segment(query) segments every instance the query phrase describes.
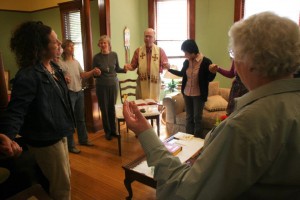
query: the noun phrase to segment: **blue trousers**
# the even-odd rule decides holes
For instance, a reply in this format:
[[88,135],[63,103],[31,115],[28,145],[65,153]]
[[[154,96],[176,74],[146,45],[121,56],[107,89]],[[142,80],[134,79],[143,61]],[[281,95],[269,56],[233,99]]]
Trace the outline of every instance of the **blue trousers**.
[[[78,92],[69,91],[70,95],[71,102],[75,117],[77,128],[78,139],[79,143],[85,143],[88,141],[87,128],[86,130],[85,118],[84,99],[84,92],[83,90]],[[68,147],[69,149],[75,146],[73,135],[71,135],[67,137],[68,141]]]
[[186,109],[186,132],[190,134],[192,134],[198,137],[201,137],[203,130],[202,123],[201,125],[202,119],[203,110],[205,102],[202,100],[201,100],[200,96],[189,96],[183,95],[185,103]]

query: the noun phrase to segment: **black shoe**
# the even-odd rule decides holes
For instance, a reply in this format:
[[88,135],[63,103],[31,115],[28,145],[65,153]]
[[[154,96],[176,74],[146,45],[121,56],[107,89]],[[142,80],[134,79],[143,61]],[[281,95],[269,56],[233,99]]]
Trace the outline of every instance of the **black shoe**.
[[114,137],[118,138],[119,136],[119,135],[115,133],[110,135],[113,137]]
[[70,149],[69,150],[70,153],[79,154],[81,151],[78,149],[74,147]]
[[94,144],[92,142],[88,141],[87,142],[79,143],[80,145],[87,146],[94,146]]
[[205,139],[206,134],[202,133],[197,133],[199,134],[195,134],[194,137],[198,138]]
[[110,140],[108,141],[112,140],[112,136],[110,135],[105,135],[106,140]]
[[196,131],[195,130],[194,137],[195,137],[204,139],[206,135],[203,131],[205,129],[200,129]]

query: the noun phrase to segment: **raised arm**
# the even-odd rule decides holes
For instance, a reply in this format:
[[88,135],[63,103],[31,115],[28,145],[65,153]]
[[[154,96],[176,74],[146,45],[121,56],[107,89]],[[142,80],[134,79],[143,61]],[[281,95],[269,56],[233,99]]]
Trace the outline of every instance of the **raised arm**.
[[181,70],[181,71],[176,70],[172,69],[171,70],[169,65],[168,70],[168,71],[173,74],[180,77],[183,77],[184,73],[186,70],[184,70],[188,67],[189,63],[188,60],[185,60],[183,64],[183,66]]
[[96,67],[91,70],[87,72],[84,71],[80,73],[80,77],[83,79],[85,79],[89,78],[93,76],[97,76],[101,75],[101,70],[98,68]]
[[118,56],[116,52],[115,54],[116,64],[116,68],[115,69],[116,73],[126,73],[127,72],[127,68],[126,67],[122,68],[121,69],[119,65]]
[[135,51],[131,61],[131,63],[128,63],[124,65],[124,69],[127,70],[133,71],[134,70],[137,68],[138,68],[138,59],[139,53],[139,49],[138,47]]
[[216,64],[211,64],[209,68],[210,72],[214,73],[218,72],[222,75],[228,78],[232,78],[235,77],[236,73],[235,75],[235,70],[234,63],[233,61],[230,69],[231,70],[226,70],[222,68]]

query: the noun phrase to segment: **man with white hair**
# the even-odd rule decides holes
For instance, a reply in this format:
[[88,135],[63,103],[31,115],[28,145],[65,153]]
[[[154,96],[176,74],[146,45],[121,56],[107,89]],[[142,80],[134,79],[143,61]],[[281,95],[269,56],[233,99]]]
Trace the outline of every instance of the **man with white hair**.
[[144,42],[145,44],[135,50],[134,55],[131,61],[131,64],[125,64],[124,68],[132,71],[138,68],[137,73],[138,73],[137,88],[136,94],[138,99],[146,99],[150,98],[156,100],[154,101],[159,101],[161,82],[160,73],[162,73],[163,69],[169,66],[168,59],[163,49],[154,44],[155,40],[155,31],[151,28],[147,28],[144,32]]
[[300,68],[300,30],[297,24],[286,18],[278,16],[269,12],[265,12],[250,17],[234,24],[229,31],[230,41],[230,47],[234,53],[234,63],[238,74],[249,92],[241,97],[237,98],[235,111],[212,131],[207,134],[202,152],[192,166],[182,163],[167,150],[156,135],[152,127],[142,115],[135,104],[125,102],[123,112],[128,127],[135,132],[145,152],[148,165],[155,167],[154,178],[157,182],[157,199],[191,200],[196,199],[214,200],[225,199],[300,199],[300,111],[299,107],[300,95],[300,78],[293,78],[293,74]]

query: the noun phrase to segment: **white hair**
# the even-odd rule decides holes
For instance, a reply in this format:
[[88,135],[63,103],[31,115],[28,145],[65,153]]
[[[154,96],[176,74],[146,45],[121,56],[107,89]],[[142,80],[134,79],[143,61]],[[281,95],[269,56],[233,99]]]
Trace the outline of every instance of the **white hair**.
[[243,62],[260,72],[263,76],[270,77],[279,77],[279,76],[291,74],[298,70],[300,65],[300,30],[298,25],[290,19],[276,15],[270,12],[264,12],[252,16],[245,20],[240,21],[234,24],[229,31],[230,43],[230,49],[232,49],[234,53],[234,59],[237,61]]

